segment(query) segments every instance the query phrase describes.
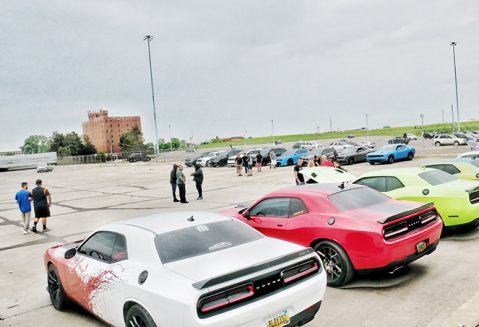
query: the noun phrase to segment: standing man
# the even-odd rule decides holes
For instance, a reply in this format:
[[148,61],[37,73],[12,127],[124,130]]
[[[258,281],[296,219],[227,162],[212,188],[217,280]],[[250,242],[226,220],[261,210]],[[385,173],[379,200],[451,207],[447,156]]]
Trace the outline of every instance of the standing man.
[[182,172],[183,168],[184,167],[180,164],[177,169],[176,178],[177,176],[177,185],[179,189],[180,201],[182,203],[188,203],[188,201],[186,199],[186,190],[185,186],[186,180],[184,173]]
[[299,158],[297,163],[294,167],[294,174],[296,185],[303,185],[304,183],[304,177],[301,171],[303,168],[303,159],[301,158]]
[[270,170],[271,168],[275,169],[276,167],[277,162],[276,159],[276,153],[272,150],[270,153]]
[[15,199],[19,207],[23,221],[24,225],[24,229],[23,233],[24,235],[29,233],[29,228],[31,216],[31,195],[29,190],[28,192],[28,183],[26,182],[22,182],[21,185],[21,190],[16,193]]
[[172,189],[173,201],[174,202],[179,202],[179,201],[176,196],[177,180],[176,174],[177,172],[177,164],[173,164],[173,167],[171,172],[170,173],[170,184]]
[[36,182],[36,186],[31,192],[31,197],[33,201],[34,207],[35,216],[34,221],[34,225],[31,230],[36,233],[37,229],[36,227],[39,220],[41,217],[43,227],[42,232],[45,232],[51,230],[47,228],[47,218],[50,217],[50,207],[52,202],[51,195],[47,188],[42,187],[42,180],[37,178]]
[[242,158],[242,164],[245,170],[245,173],[248,174],[248,157],[246,153],[245,152]]
[[236,165],[236,171],[238,175],[238,176],[242,176],[241,171],[242,173],[242,165],[243,161],[239,153],[238,153],[235,159]]
[[263,157],[262,157],[261,153],[258,153],[256,156],[256,167],[259,173],[260,172],[261,172],[262,165],[262,161]]
[[322,155],[320,161],[320,166],[334,167],[334,165],[332,161],[328,159],[329,158],[325,155]]
[[203,199],[202,194],[202,185],[204,178],[203,172],[201,166],[198,164],[196,164],[195,167],[195,172],[190,175],[193,176],[193,181],[195,181],[197,192],[198,190],[198,196],[197,200],[201,200]]

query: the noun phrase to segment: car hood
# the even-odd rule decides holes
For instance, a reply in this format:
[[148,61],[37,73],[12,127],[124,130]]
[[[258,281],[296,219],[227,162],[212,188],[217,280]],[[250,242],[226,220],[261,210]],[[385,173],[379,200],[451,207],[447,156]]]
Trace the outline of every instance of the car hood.
[[165,264],[165,268],[173,272],[183,276],[195,282],[211,278],[255,265],[264,262],[304,249],[302,246],[272,238],[265,237],[256,241],[215,252]]
[[387,151],[383,150],[376,150],[378,151],[374,151],[367,154],[368,155],[385,155],[390,153],[394,151],[392,150]]

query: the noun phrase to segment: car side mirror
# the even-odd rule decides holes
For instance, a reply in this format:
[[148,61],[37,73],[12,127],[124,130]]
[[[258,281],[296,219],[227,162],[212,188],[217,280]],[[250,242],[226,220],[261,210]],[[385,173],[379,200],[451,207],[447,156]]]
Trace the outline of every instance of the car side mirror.
[[248,220],[251,220],[250,212],[247,210],[243,213],[243,217]]
[[65,252],[64,257],[65,259],[69,259],[75,256],[77,252],[76,248],[71,248],[69,249]]

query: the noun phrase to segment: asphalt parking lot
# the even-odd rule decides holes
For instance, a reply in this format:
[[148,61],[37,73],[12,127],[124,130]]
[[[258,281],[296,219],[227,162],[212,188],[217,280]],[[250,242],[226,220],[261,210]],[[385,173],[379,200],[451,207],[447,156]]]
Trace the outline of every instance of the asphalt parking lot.
[[[0,191],[0,326],[99,326],[100,322],[83,311],[76,309],[65,312],[58,312],[51,306],[46,289],[46,278],[42,258],[45,250],[55,244],[81,239],[96,227],[109,222],[126,218],[174,210],[205,210],[216,211],[242,202],[254,200],[268,192],[294,184],[292,167],[273,169],[263,168],[263,173],[256,173],[251,177],[237,177],[234,168],[205,168],[204,201],[195,201],[196,193],[192,180],[187,185],[187,198],[190,204],[178,204],[171,201],[169,175],[171,167],[170,163],[150,162],[133,164],[123,163],[113,164],[57,167],[52,173],[38,175],[34,170],[13,171],[0,173],[2,184]],[[320,312],[310,326],[459,326],[463,324],[470,326],[458,312],[473,315],[479,321],[479,308],[473,304],[479,292],[479,230],[450,235],[442,240],[436,252],[419,260],[395,275],[380,275],[357,278],[342,289],[328,288]],[[49,221],[50,232],[23,236],[20,216],[13,198],[22,181],[28,181],[31,187],[38,176],[43,179],[53,196],[52,217]],[[392,167],[415,166],[433,158],[453,156],[457,153],[467,151],[466,147],[460,148],[447,147],[436,148],[420,140],[413,143],[418,149],[417,157],[412,161],[394,163]],[[378,167],[363,163],[345,168],[355,176]],[[192,172],[192,168],[185,168],[185,174]]]

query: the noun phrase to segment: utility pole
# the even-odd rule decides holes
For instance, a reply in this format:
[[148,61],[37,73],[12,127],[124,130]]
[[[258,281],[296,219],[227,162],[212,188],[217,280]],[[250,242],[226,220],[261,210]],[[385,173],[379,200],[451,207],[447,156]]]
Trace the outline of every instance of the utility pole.
[[272,134],[273,139],[273,143],[275,144],[275,140],[274,127],[274,120],[271,120]]
[[332,129],[332,118],[329,118],[330,128],[330,132],[334,131]]
[[172,152],[172,144],[171,129],[171,124],[168,125],[169,129],[169,133],[170,145],[170,152]]
[[452,120],[452,131],[454,134],[454,128],[455,130],[454,123],[454,111],[453,104],[451,104],[451,108]]
[[368,119],[368,115],[366,112],[365,116],[366,120],[366,132],[367,140],[369,143],[369,128]]
[[153,39],[153,36],[149,35],[145,35],[144,40],[148,41],[147,42],[149,61],[150,76],[151,90],[152,95],[153,111],[154,122],[155,132],[155,151],[157,155],[159,152],[159,146],[158,129],[157,120],[156,109],[154,93],[154,88],[152,72],[151,54],[150,47],[150,43]]
[[442,108],[442,123],[444,124],[445,123],[444,112],[444,108]]
[[451,42],[450,46],[452,47],[453,53],[454,72],[455,82],[456,103],[457,116],[458,128],[457,128],[459,133],[460,131],[460,117],[459,113],[458,94],[457,74],[456,63],[455,50],[455,46],[458,44],[455,42]]
[[422,113],[420,114],[421,122],[421,127],[423,138],[422,137],[423,143],[422,141],[423,145],[423,149],[425,146],[424,131],[424,114]]

